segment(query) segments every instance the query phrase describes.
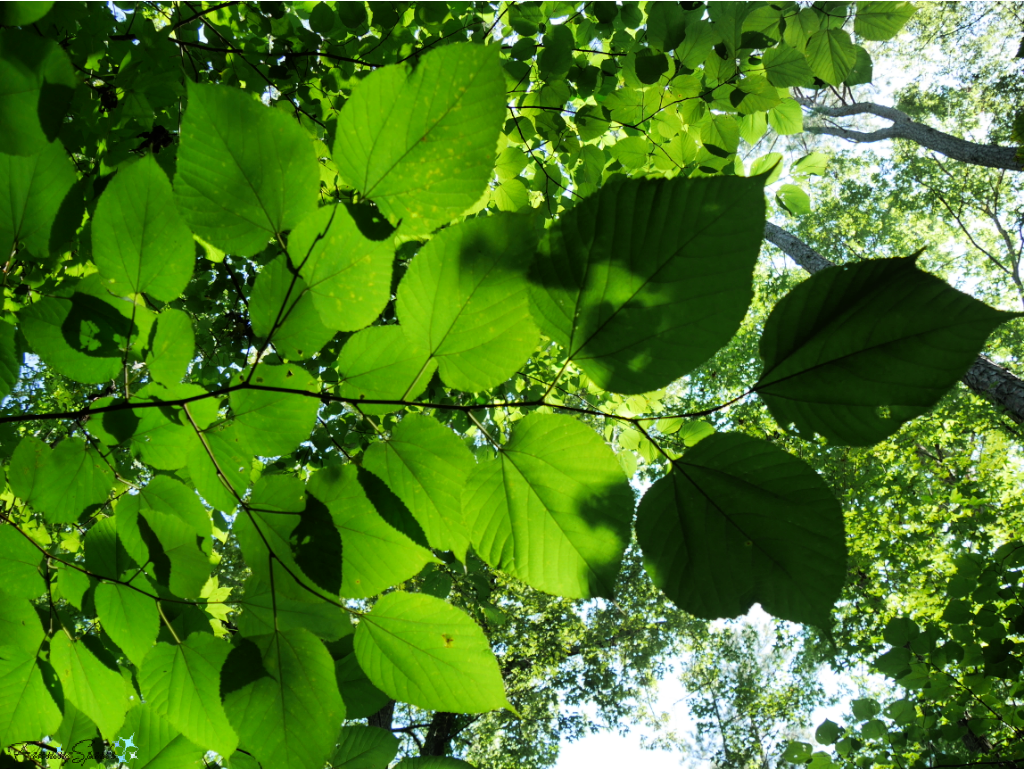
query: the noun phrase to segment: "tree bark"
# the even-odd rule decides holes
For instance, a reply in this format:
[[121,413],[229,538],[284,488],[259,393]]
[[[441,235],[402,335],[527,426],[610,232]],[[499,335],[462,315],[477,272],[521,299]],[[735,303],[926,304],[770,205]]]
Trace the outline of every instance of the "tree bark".
[[890,127],[870,132],[861,132],[833,126],[817,126],[806,129],[810,133],[834,136],[859,143],[869,143],[896,138],[908,140],[953,159],[975,165],[1017,171],[1024,169],[1017,157],[1018,148],[974,143],[936,130],[912,120],[900,110],[868,102],[830,107],[812,105],[803,100],[815,113],[829,117],[844,117],[862,114],[870,114],[893,121]]
[[456,716],[454,713],[438,711],[434,713],[420,753],[422,757],[431,756],[448,756],[449,747],[453,734]]
[[[1000,407],[1012,421],[1018,424],[1024,423],[1024,381],[981,355],[980,355],[960,380],[972,391]],[[764,236],[766,240],[776,246],[790,257],[801,267],[811,274],[835,265],[794,235],[769,222],[765,224]]]

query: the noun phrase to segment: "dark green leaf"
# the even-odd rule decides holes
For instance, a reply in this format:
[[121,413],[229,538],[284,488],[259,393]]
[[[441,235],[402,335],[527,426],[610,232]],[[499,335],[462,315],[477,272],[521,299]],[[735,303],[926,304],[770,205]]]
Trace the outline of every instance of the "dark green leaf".
[[832,442],[851,445],[872,445],[892,434],[905,422],[929,410],[973,362],[989,333],[999,324],[1017,315],[992,309],[915,267],[915,257],[867,261],[821,271],[803,283],[778,303],[766,322],[760,348],[766,369],[755,387],[780,425],[791,425],[806,438],[817,432]]
[[73,166],[59,141],[44,145],[38,154],[23,157],[0,154],[0,251],[10,255],[15,245],[23,245],[37,258],[49,257],[51,233],[62,202],[76,181]]
[[649,489],[640,502],[636,527],[645,565],[655,584],[681,609],[704,618],[741,616],[756,602],[775,617],[827,627],[831,608],[840,593],[846,574],[846,548],[841,508],[821,478],[800,460],[766,442],[736,433],[720,433],[707,437],[673,463],[673,470]]
[[390,732],[374,726],[344,726],[338,737],[338,744],[331,757],[331,765],[337,769],[381,769],[390,765],[397,754],[400,741]]
[[601,387],[616,392],[641,393],[667,385],[707,359],[734,335],[752,298],[752,272],[759,251],[764,223],[762,178],[717,178],[693,180],[629,181],[605,188],[567,213],[545,235],[533,273],[535,284],[531,292],[534,314],[542,330],[566,349],[571,359]]
[[51,142],[56,138],[77,81],[68,56],[55,41],[42,37],[30,30],[1,29],[0,34],[0,152],[12,155],[32,155],[43,151],[47,142]]

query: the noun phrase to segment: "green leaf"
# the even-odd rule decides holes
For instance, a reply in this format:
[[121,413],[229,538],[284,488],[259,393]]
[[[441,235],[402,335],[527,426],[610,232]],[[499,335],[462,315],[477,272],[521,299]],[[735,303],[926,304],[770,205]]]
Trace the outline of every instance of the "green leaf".
[[312,475],[308,483],[307,505],[317,502],[326,505],[341,536],[343,553],[341,595],[351,598],[363,598],[375,595],[418,574],[426,563],[438,561],[431,553],[388,524],[377,512],[369,500],[360,482],[356,465],[348,464],[343,466],[330,465]]
[[57,632],[50,640],[50,658],[63,687],[64,696],[96,724],[104,738],[112,741],[123,724],[127,705],[124,682],[116,665],[92,635],[73,642],[64,632]]
[[105,502],[114,482],[113,473],[101,455],[80,438],[66,438],[51,451],[37,439],[30,436],[23,439],[13,454],[11,464],[11,477],[12,487],[17,495],[43,513],[48,523],[72,523],[87,509]]
[[654,3],[648,6],[647,35],[651,48],[661,51],[672,51],[684,40],[686,29],[686,16],[680,6],[674,3]]
[[249,448],[247,436],[237,424],[231,423],[203,431],[201,441],[192,441],[187,462],[192,481],[200,495],[212,506],[225,512],[232,512],[249,486],[253,454]]
[[521,179],[509,179],[494,187],[491,191],[491,199],[498,210],[502,212],[514,213],[530,205],[530,192]]
[[376,713],[389,703],[391,698],[374,686],[360,666],[356,657],[353,644],[354,635],[349,635],[332,645],[332,655],[336,660],[335,667],[336,679],[345,704],[347,717],[351,719],[368,717]]
[[574,37],[570,28],[563,24],[549,24],[544,34],[543,47],[537,57],[537,61],[541,76],[546,82],[554,82],[566,77],[573,62],[572,56],[575,45]]
[[11,2],[5,2],[0,8],[0,26],[23,26],[35,23],[45,16],[53,6],[53,2],[42,2],[38,1],[26,2],[16,0]]
[[562,216],[541,241],[539,258],[535,261],[531,294],[534,315],[542,331],[567,350],[569,357],[602,389],[625,393],[641,393],[664,387],[706,360],[735,334],[752,298],[752,273],[759,250],[764,223],[763,179],[718,178],[629,181],[606,187]]
[[16,328],[8,323],[0,322],[0,401],[9,394],[20,375],[20,371],[24,356],[17,349],[15,340]]
[[785,184],[780,186],[776,193],[776,202],[788,213],[799,216],[805,215],[811,213],[811,203],[810,198],[807,192],[799,186],[792,184]]
[[828,158],[825,154],[816,151],[802,157],[794,163],[791,169],[791,173],[809,176],[812,175],[824,176],[827,170]]
[[893,38],[897,34],[916,11],[914,4],[910,2],[858,2],[854,22],[854,33],[867,40],[884,41]]
[[138,547],[133,547],[133,551],[144,557],[143,564],[148,560],[149,554],[148,549],[142,550],[144,546],[137,531],[137,525],[115,516],[101,519],[88,530],[86,537],[86,567],[93,575],[119,580],[128,568],[137,568],[138,564],[128,552],[125,546],[126,530],[130,537],[133,527]]
[[643,167],[647,164],[652,145],[645,138],[633,136],[621,139],[607,148],[611,155],[627,169],[638,169]]
[[806,56],[812,72],[822,80],[831,85],[836,86],[842,83],[854,65],[856,58],[856,49],[847,32],[841,29],[825,29],[811,35],[807,48]]
[[400,741],[389,731],[374,726],[343,726],[338,736],[338,744],[331,757],[330,762],[335,769],[381,769],[390,765],[397,754]]
[[160,621],[154,598],[124,584],[104,582],[96,586],[94,597],[97,615],[105,631],[134,665],[140,666],[157,639]]
[[45,592],[44,569],[41,550],[29,539],[12,525],[1,525],[0,530],[0,588],[12,596],[29,599],[35,599]]
[[407,757],[403,759],[395,765],[395,769],[474,769],[473,765],[459,759],[442,756],[426,756],[424,757]]
[[256,279],[249,302],[249,308],[253,334],[262,339],[271,338],[276,351],[288,360],[303,360],[315,355],[335,336],[335,331],[325,326],[305,282],[291,271],[287,256],[282,254],[262,268]]
[[251,256],[262,250],[273,237],[296,226],[305,217],[316,210],[319,172],[311,137],[293,120],[280,110],[265,108],[253,95],[234,88],[208,84],[198,85],[188,80],[188,104],[182,123],[174,186],[177,205],[194,232],[217,247],[240,256]]
[[194,491],[183,484],[167,476],[159,475],[154,477],[136,494],[121,500],[117,509],[119,514],[123,513],[127,506],[131,503],[143,516],[151,510],[163,513],[181,519],[198,537],[211,537],[211,519]]
[[766,186],[775,182],[781,176],[783,155],[781,153],[771,152],[754,160],[750,165],[749,176],[756,176],[762,174],[766,174],[765,182]]
[[52,142],[60,130],[67,107],[78,81],[67,55],[56,42],[28,30],[2,29],[0,33],[0,152],[12,155],[32,155],[43,151],[47,142]]
[[843,731],[839,725],[827,718],[823,723],[818,726],[815,732],[815,741],[822,745],[830,745],[835,743],[839,738]]
[[425,709],[464,713],[479,713],[507,706],[501,674],[486,637],[478,625],[467,615],[444,601],[427,595],[396,592],[383,596],[357,626],[354,643],[360,665],[374,684],[393,698]]
[[451,550],[463,563],[469,543],[461,509],[462,493],[475,461],[465,444],[449,429],[427,415],[409,414],[393,430],[390,440],[373,443],[366,451],[363,466],[386,483],[391,490],[408,508],[422,527],[431,547],[441,550]]
[[[0,649],[0,745],[6,746],[25,741],[38,740],[43,735],[54,732],[60,725],[62,718],[61,711],[55,699],[56,693],[48,689],[36,658],[36,650],[29,650],[4,644]],[[55,638],[51,648],[58,644]]]
[[[155,571],[160,583],[168,586],[172,593],[183,598],[198,598],[210,575],[211,567],[208,553],[197,547],[197,537],[193,528],[174,514],[167,514],[153,510],[144,510],[141,515],[146,525],[141,526],[143,538],[149,548],[151,560],[155,562]],[[162,549],[162,556],[157,555]],[[210,547],[207,541],[206,550]]]
[[189,766],[198,766],[206,751],[189,740],[170,724],[166,718],[157,713],[156,709],[150,702],[133,707],[128,713],[119,736],[127,738],[132,735],[135,746],[128,755],[135,755],[128,764],[133,769],[178,769]]
[[39,650],[45,638],[44,632],[39,615],[30,601],[12,594],[4,589],[0,589],[0,630],[5,646],[15,647],[35,655]]
[[387,240],[377,241],[366,238],[345,206],[335,205],[321,208],[301,222],[289,237],[288,250],[292,264],[304,279],[324,325],[329,328],[344,331],[355,331],[371,324],[387,305],[391,294],[393,248]]
[[813,748],[810,744],[798,741],[789,741],[782,755],[781,760],[793,763],[807,763],[811,758]]
[[134,163],[121,167],[101,196],[92,219],[93,257],[107,289],[121,295],[143,292],[160,301],[169,302],[179,297],[191,279],[195,257],[195,248],[191,233],[175,206],[170,180],[150,154]]
[[768,111],[768,121],[772,128],[780,135],[790,135],[799,133],[803,131],[803,115],[801,105],[795,99],[783,99],[781,103]]
[[871,82],[873,78],[873,63],[870,55],[864,47],[855,44],[856,58],[854,64],[849,73],[844,80],[844,84],[849,86],[867,84]]
[[496,47],[457,43],[431,50],[419,58],[414,70],[403,64],[378,68],[361,82],[340,112],[333,155],[342,178],[377,204],[391,221],[406,220],[424,232],[463,213],[481,197],[492,172],[496,142],[506,114],[505,82]]
[[307,496],[301,480],[293,476],[274,474],[260,478],[253,491],[247,515],[235,520],[235,532],[252,568],[270,579],[267,547],[295,577],[305,576],[308,582],[333,595],[339,595],[342,582],[342,539],[330,514],[323,504]]
[[[510,146],[504,149],[499,155],[495,163],[495,172],[499,181],[506,181],[514,178],[524,171],[529,163],[529,160],[523,151],[515,147]],[[579,119],[579,113],[577,113],[577,123]]]
[[222,674],[221,688],[229,721],[239,736],[239,745],[254,756],[262,766],[286,769],[306,769],[313,766],[322,766],[334,748],[340,722],[345,718],[345,710],[334,675],[333,661],[321,642],[304,630],[292,630],[268,635],[257,639],[265,675],[237,686],[227,674],[233,663],[230,656]]
[[531,414],[516,423],[509,441],[502,448],[497,458],[479,465],[470,476],[463,495],[463,516],[469,529],[474,550],[484,561],[542,591],[573,598],[612,597],[624,549],[628,545],[634,495],[611,449],[593,429],[565,415]]
[[[346,612],[337,606],[315,597],[304,591],[296,590],[294,596],[286,596],[279,592],[272,594],[269,582],[264,579],[261,572],[252,574],[246,582],[243,597],[239,602],[245,609],[237,619],[238,633],[248,637],[263,635],[281,630],[305,629],[321,638],[331,641],[339,639],[354,632]],[[284,570],[278,567],[275,571],[276,578],[291,579]]]
[[139,683],[146,703],[196,745],[215,751],[223,756],[230,756],[238,746],[238,736],[229,723],[220,696],[221,670],[232,647],[223,641],[205,633],[193,633],[179,645],[159,643],[149,653],[139,670]]
[[760,350],[766,368],[755,387],[780,426],[794,425],[798,434],[809,439],[816,431],[832,443],[863,446],[872,445],[895,433],[902,424],[932,408],[974,361],[990,332],[1000,323],[1020,315],[995,310],[915,267],[916,256],[862,262],[821,271],[799,285],[778,303],[765,324]]
[[158,316],[146,352],[146,362],[147,368],[154,382],[170,386],[180,383],[186,374],[190,363],[195,359],[195,340],[192,322],[188,314],[180,310],[167,307]]
[[814,75],[804,54],[784,43],[779,43],[776,47],[770,48],[764,52],[762,63],[769,82],[774,86],[781,88],[796,86],[806,86],[812,84]]
[[[300,393],[317,393],[317,384],[306,371],[294,365],[275,365],[260,364],[247,382],[252,388],[232,391],[229,398],[239,434],[249,451],[260,456],[275,456],[288,454],[309,437],[315,424],[320,400]],[[297,391],[283,392],[273,389],[261,390],[260,387]],[[243,372],[241,382],[248,376]]]
[[[76,381],[88,384],[109,381],[122,372],[125,350],[139,337],[145,312],[125,301],[97,296],[90,293],[75,292],[70,299],[46,297],[24,309],[18,315],[20,327],[34,352],[56,371]],[[96,284],[82,285],[78,288],[89,288]]]
[[472,393],[493,388],[516,373],[536,347],[539,335],[530,313],[526,274],[539,235],[533,218],[505,214],[472,219],[445,229],[418,252],[402,280],[397,294],[397,312],[403,329],[415,347],[425,349],[437,360],[440,376],[447,385]]
[[821,478],[806,463],[766,442],[736,433],[718,433],[702,440],[673,463],[671,474],[655,482],[640,501],[636,527],[646,569],[654,582],[681,609],[702,618],[733,617],[744,613],[756,602],[775,617],[827,627],[831,607],[839,595],[846,575],[846,552],[842,510]]
[[[339,389],[339,396],[363,400],[413,400],[423,393],[437,368],[437,363],[426,349],[417,348],[405,333],[403,328],[397,325],[371,327],[358,332],[347,340],[338,358],[337,369],[342,379]],[[366,404],[359,407],[367,414],[382,414],[401,409],[400,405]]]
[[50,256],[51,233],[62,202],[72,188],[76,178],[72,164],[59,141],[43,145],[39,153],[24,157],[4,154],[0,154],[0,252],[10,255],[16,245],[24,245],[37,259]]
[[853,716],[859,721],[865,721],[874,717],[882,709],[876,700],[869,698],[854,699],[850,704]]

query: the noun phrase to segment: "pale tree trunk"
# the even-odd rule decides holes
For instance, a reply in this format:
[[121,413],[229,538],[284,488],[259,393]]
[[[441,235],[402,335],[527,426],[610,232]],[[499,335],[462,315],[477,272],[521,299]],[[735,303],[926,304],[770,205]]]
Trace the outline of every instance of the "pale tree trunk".
[[864,114],[870,114],[892,121],[892,126],[869,132],[862,132],[835,126],[814,126],[806,129],[809,133],[833,136],[858,143],[870,143],[891,139],[903,139],[914,142],[947,157],[974,165],[1017,171],[1024,169],[1017,157],[1018,148],[980,144],[964,140],[912,120],[903,112],[894,108],[867,102],[828,107],[814,105],[806,100],[801,100],[802,104],[811,108],[814,113],[828,117],[845,117]]
[[[1024,423],[1024,380],[980,355],[960,380],[970,389],[1003,409],[1009,418],[1018,424]],[[764,236],[766,240],[779,248],[810,274],[835,265],[794,235],[769,222],[765,224]]]

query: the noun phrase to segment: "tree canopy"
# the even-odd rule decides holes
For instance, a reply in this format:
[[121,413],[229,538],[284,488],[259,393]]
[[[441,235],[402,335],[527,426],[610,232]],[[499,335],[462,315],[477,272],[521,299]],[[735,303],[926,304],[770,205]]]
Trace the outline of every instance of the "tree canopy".
[[[2,523],[0,527],[0,764],[287,769],[551,765],[559,738],[583,735],[590,726],[563,706],[592,702],[608,724],[636,716],[635,691],[663,672],[664,656],[684,638],[695,714],[746,713],[697,748],[730,766],[924,766],[1024,759],[1024,711],[1019,710],[1021,545],[1016,425],[1024,420],[1024,384],[1014,373],[1021,300],[1019,214],[1008,213],[1021,166],[1006,114],[981,141],[944,122],[926,93],[891,107],[853,97],[873,79],[872,53],[916,19],[908,2],[183,3],[6,3],[0,6],[0,245],[6,252],[0,343]],[[777,726],[821,699],[812,686],[815,660],[875,661],[910,694],[894,701],[855,700],[850,724],[818,727],[819,751]],[[769,650],[747,631],[717,633],[708,621],[741,616],[757,603],[776,618],[804,625],[805,657]],[[963,235],[1018,291],[1011,311],[1002,290],[963,284],[952,260],[926,251]],[[789,151],[824,134],[857,141],[900,139],[899,174],[860,158]],[[878,176],[859,209],[840,182],[830,201],[811,206],[811,179],[856,164]],[[925,217],[921,189],[953,216],[953,233],[901,231],[880,200],[895,200],[902,218]],[[892,121],[877,137],[834,121],[868,114]],[[929,599],[925,566],[949,582],[948,599]],[[775,271],[767,242],[812,274]],[[781,665],[797,684],[769,685]],[[973,174],[947,181],[951,162]],[[985,216],[995,233],[971,238]]]

